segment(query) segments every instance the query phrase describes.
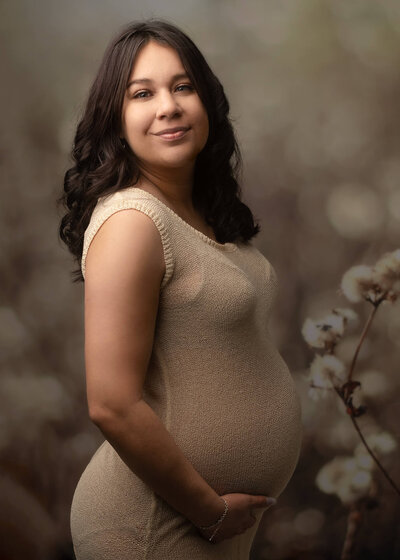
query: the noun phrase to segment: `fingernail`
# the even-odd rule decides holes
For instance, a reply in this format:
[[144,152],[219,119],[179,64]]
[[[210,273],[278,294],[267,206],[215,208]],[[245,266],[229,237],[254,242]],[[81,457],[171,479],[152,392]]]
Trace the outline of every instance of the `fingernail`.
[[276,505],[277,501],[276,499],[272,497],[268,497],[266,500],[266,504],[269,506],[274,505]]

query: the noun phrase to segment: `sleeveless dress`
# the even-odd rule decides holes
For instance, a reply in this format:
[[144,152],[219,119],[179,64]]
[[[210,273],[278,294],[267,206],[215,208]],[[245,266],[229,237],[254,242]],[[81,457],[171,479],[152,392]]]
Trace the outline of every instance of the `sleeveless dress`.
[[[153,347],[145,382],[143,397],[159,417],[186,457],[205,480],[219,495],[236,492],[278,497],[288,484],[298,463],[303,435],[300,400],[290,371],[271,339],[268,326],[269,316],[278,288],[277,275],[271,263],[251,244],[218,243],[193,227],[155,196],[137,187],[130,187],[99,198],[85,233],[81,266],[84,277],[86,253],[93,238],[108,216],[125,209],[135,209],[149,215],[159,232],[163,247],[166,270],[162,281]],[[208,543],[189,520],[167,503],[130,470],[106,439],[93,454],[76,487],[71,504],[70,525],[76,560],[248,560],[252,544],[265,508],[255,508],[256,523],[244,533],[218,543]]]

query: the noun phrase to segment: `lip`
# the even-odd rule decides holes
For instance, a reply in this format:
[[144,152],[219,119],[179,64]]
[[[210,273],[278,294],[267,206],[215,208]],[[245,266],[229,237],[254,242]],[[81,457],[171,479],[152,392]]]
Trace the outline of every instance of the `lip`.
[[173,127],[166,129],[164,129],[155,134],[157,135],[161,135],[175,133],[181,131],[186,131],[190,128],[189,127],[179,126],[177,127]]
[[164,140],[169,141],[179,140],[180,139],[184,137],[189,130],[189,128],[185,128],[182,127],[180,128],[174,130],[176,131],[172,131],[175,129],[170,129],[170,131],[169,131],[162,132],[155,134]]

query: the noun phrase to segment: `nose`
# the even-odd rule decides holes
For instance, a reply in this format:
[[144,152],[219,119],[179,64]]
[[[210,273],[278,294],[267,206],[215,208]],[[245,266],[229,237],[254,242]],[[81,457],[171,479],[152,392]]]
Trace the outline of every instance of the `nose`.
[[181,109],[177,101],[176,97],[169,91],[160,91],[158,96],[157,117],[160,118],[165,116],[169,118],[181,113]]

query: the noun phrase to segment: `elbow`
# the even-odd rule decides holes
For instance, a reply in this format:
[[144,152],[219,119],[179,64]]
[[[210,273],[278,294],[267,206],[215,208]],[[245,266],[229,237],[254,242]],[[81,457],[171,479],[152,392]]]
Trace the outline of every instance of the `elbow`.
[[97,426],[98,426],[103,422],[104,416],[104,412],[102,412],[97,409],[93,409],[89,408],[89,417],[92,423],[93,423]]
[[128,416],[132,414],[132,409],[134,405],[130,404],[131,405],[122,406],[117,408],[95,404],[91,404],[93,405],[89,405],[89,415],[90,419],[96,426],[101,427],[112,425],[121,421],[124,422]]
[[97,406],[91,405],[93,406],[89,406],[89,418],[95,425],[99,427],[103,426],[111,421],[115,421],[116,417],[121,415],[115,412],[115,411],[108,408]]

